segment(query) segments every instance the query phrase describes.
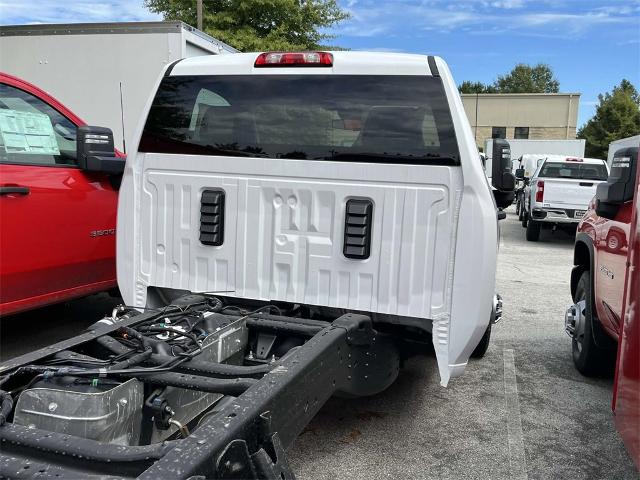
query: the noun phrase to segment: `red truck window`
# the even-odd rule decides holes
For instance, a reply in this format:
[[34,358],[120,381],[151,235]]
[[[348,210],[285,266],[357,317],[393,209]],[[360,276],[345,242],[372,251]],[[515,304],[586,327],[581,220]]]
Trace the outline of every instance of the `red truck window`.
[[13,164],[42,165],[48,166],[63,165],[76,165],[76,125],[45,102],[31,94],[17,88],[0,83],[0,162]]

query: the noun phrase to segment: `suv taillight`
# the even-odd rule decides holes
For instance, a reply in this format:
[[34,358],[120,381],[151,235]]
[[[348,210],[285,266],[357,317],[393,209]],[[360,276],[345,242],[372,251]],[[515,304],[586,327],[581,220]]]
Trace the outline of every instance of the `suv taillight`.
[[544,192],[544,181],[540,180],[537,182],[537,186],[536,197],[535,195],[536,202],[543,202]]
[[254,67],[331,67],[333,64],[333,54],[326,52],[267,52],[259,55],[254,63]]

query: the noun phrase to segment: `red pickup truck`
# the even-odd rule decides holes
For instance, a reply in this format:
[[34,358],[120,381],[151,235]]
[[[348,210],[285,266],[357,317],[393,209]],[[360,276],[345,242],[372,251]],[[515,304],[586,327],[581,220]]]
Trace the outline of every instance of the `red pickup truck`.
[[565,320],[566,330],[572,338],[573,361],[576,367],[582,374],[589,376],[612,370],[617,355],[616,379],[614,389],[613,408],[616,415],[616,425],[636,465],[640,468],[640,229],[640,194],[639,147],[621,149],[615,152],[608,180],[597,187],[597,192],[579,226],[576,238],[571,283],[571,291],[575,304],[568,308]]
[[637,468],[640,469],[640,171],[636,171],[636,192],[629,245],[628,275],[625,290],[625,295],[622,330],[619,344],[612,407],[614,411],[616,426]]
[[77,155],[77,136],[79,127],[88,128],[83,121],[44,91],[11,75],[0,73],[0,316],[14,313],[111,289],[116,287],[115,256],[115,235],[117,200],[117,182],[111,174],[82,166]]

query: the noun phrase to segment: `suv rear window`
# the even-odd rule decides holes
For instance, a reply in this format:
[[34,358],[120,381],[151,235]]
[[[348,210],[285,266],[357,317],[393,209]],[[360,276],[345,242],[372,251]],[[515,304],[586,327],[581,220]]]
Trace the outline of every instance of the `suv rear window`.
[[566,162],[548,162],[543,165],[538,177],[549,177],[575,179],[594,180],[607,180],[608,176],[607,168],[604,163],[600,164],[589,164],[577,162],[572,163]]
[[152,104],[142,136],[139,151],[144,152],[347,161],[459,165],[459,151],[447,102],[440,78],[425,76],[259,75],[242,76],[180,76],[164,78]]

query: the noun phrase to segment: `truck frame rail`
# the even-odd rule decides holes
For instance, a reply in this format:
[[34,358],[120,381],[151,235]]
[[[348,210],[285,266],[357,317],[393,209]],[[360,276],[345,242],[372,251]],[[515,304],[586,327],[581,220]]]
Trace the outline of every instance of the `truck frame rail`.
[[[331,322],[259,312],[223,314],[216,302],[217,320],[229,321],[199,343],[200,352],[182,351],[177,357],[155,353],[158,336],[166,338],[167,311],[111,319],[81,335],[9,361],[0,366],[0,384],[5,396],[11,395],[13,411],[1,411],[7,420],[0,428],[0,476],[4,478],[139,478],[144,479],[295,478],[284,453],[325,402],[334,394],[353,396],[371,395],[386,389],[398,375],[400,361],[395,339],[374,330],[370,317],[358,314],[345,314]],[[68,419],[60,413],[61,422],[52,429],[43,428],[53,416],[55,395],[78,395],[79,385],[98,385],[103,382],[121,385],[132,378],[144,388],[145,408],[141,407],[142,422],[140,439],[123,446],[122,437],[108,442],[67,433],[77,418]],[[175,393],[196,395],[194,403],[218,394],[218,400],[190,419],[177,421],[180,404]],[[218,353],[236,344],[243,347],[225,361],[200,359],[208,354],[207,347],[213,345]],[[211,316],[207,308],[180,307],[172,311],[174,330],[184,312],[191,311],[192,318]],[[25,406],[35,391],[53,395],[36,415]],[[65,392],[60,383],[50,388],[46,382],[63,382],[72,377],[73,393]],[[189,333],[180,328],[172,344],[183,342]],[[164,317],[165,327],[148,327]],[[36,419],[37,425],[26,423],[24,418]],[[273,348],[279,344],[290,344],[292,348]]]

